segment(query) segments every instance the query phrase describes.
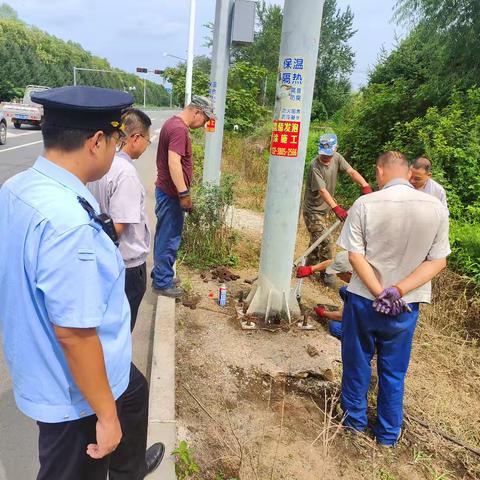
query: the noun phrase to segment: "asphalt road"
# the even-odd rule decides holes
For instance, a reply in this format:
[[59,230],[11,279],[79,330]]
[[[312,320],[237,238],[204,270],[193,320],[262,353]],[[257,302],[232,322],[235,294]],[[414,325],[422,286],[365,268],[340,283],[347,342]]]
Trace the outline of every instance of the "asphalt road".
[[[12,393],[12,387],[3,355],[3,349],[0,349],[0,480],[34,480],[38,469],[37,430],[35,422],[21,414],[16,408]],[[0,146],[0,185],[12,176],[30,167],[43,149],[40,130],[23,126],[19,131],[9,125],[6,145]],[[134,361],[141,371],[149,378],[152,343],[153,339],[152,324],[155,313],[156,297],[151,291],[147,290],[139,314],[133,337],[133,355]],[[147,190],[147,201],[152,231],[154,224],[154,201],[155,155],[158,142],[158,133],[164,121],[172,115],[172,111],[163,110],[148,112],[153,122],[151,130],[152,145],[136,163],[140,176]],[[151,265],[151,256],[147,262]]]

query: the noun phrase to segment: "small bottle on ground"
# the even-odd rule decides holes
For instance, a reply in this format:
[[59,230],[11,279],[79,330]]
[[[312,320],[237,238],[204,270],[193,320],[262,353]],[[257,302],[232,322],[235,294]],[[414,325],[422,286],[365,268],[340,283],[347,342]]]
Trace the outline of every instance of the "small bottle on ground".
[[222,284],[219,289],[219,306],[221,306],[223,307],[227,305],[227,289],[225,284]]

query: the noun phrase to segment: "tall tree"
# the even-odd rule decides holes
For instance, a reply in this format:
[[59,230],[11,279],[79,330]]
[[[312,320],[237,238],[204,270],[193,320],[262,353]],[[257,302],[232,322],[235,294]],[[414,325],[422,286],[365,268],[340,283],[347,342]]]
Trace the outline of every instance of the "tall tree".
[[350,40],[356,32],[353,28],[353,20],[354,16],[349,6],[343,13],[338,7],[336,0],[326,0],[323,13],[318,62],[315,85],[313,112],[314,116],[321,119],[330,117],[346,104],[349,98],[351,86],[349,79],[355,64],[355,55],[349,43]]
[[480,47],[480,1],[476,0],[397,0],[395,16],[397,21],[413,25],[425,32],[423,49],[427,51],[430,59],[428,66],[429,81],[431,94],[437,104],[445,105],[449,101],[451,89],[457,89],[465,91],[477,84],[480,76],[480,62],[478,54]]
[[5,3],[1,3],[3,4],[0,4],[0,19],[17,20],[18,20],[18,15],[16,11],[9,5]]
[[[65,42],[38,29],[15,20],[0,18],[0,100],[7,101],[13,98],[23,96],[23,90],[27,84],[40,84],[53,87],[71,84],[73,80],[72,76],[73,66],[113,70],[107,60],[93,56],[87,52],[78,44],[71,42]],[[143,102],[143,82],[138,76],[118,70],[115,74],[105,74],[87,73],[79,74],[80,83],[120,89],[135,87],[134,94],[135,102]],[[164,87],[153,82],[147,80],[147,99],[149,104],[158,105],[168,105],[169,97]]]
[[[337,6],[337,0],[326,0],[324,8],[315,88],[313,112],[314,117],[323,118],[331,115],[344,105],[348,99],[351,87],[349,77],[354,67],[354,53],[348,42],[355,33],[353,29],[353,14],[349,7],[343,13]],[[267,84],[267,99],[269,105],[273,105],[275,94],[276,75],[278,64],[283,16],[280,6],[267,4],[265,0],[257,3],[257,30],[254,43],[246,47],[240,47],[234,50],[234,59],[246,61],[252,64],[266,68],[269,73]]]

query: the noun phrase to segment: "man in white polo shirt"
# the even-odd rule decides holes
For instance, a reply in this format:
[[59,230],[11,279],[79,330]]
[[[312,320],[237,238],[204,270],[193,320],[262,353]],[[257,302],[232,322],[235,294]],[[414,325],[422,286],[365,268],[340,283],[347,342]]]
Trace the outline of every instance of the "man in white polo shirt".
[[410,179],[410,183],[418,190],[438,198],[444,206],[448,209],[447,198],[445,190],[441,185],[432,178],[432,163],[427,157],[419,157],[413,161],[410,167],[411,176]]
[[371,374],[371,359],[377,351],[379,387],[377,401],[377,419],[374,429],[377,442],[386,446],[394,446],[399,437],[403,418],[403,403],[404,381],[409,362],[413,337],[419,311],[419,303],[429,303],[431,299],[431,280],[446,266],[446,258],[450,253],[448,234],[448,212],[437,198],[415,190],[409,182],[409,167],[405,156],[398,152],[387,152],[377,159],[376,174],[379,191],[359,198],[352,207],[337,243],[348,252],[354,272],[348,287],[349,299],[344,308],[343,317],[342,353],[343,369],[341,403],[346,416],[344,426],[361,432],[367,427],[367,395]]
[[145,191],[133,162],[141,156],[150,144],[150,132],[151,120],[145,113],[138,109],[130,108],[123,113],[122,118],[125,128],[125,142],[121,150],[115,156],[111,167],[108,173],[98,181],[88,184],[88,188],[98,201],[101,211],[110,215],[114,223],[119,239],[119,249],[124,260],[126,269],[125,278],[125,292],[130,305],[131,315],[131,332],[135,325],[139,307],[146,290],[146,261],[150,248],[150,233],[145,203]]

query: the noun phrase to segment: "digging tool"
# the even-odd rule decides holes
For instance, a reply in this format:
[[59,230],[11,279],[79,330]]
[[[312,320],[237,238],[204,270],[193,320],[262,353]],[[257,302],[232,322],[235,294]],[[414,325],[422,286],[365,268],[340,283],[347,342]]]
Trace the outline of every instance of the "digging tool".
[[[342,222],[338,220],[322,234],[303,254],[294,261],[294,268],[305,265],[307,256],[326,238],[335,231]],[[298,301],[300,301],[301,293],[300,295],[303,278],[299,278],[294,289],[295,295]]]
[[302,260],[305,261],[305,259],[322,241],[335,231],[338,226],[342,223],[340,220],[338,220],[322,234],[303,254],[294,261],[294,267],[300,266],[300,263]]

